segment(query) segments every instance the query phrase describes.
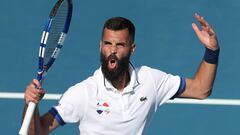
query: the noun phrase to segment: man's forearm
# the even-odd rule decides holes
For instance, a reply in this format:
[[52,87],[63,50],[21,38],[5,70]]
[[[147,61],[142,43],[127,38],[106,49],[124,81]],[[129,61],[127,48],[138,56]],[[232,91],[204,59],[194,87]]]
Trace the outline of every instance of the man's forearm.
[[195,76],[194,81],[197,81],[197,87],[200,87],[200,89],[198,89],[200,93],[203,97],[204,98],[210,95],[211,93],[216,75],[218,63],[219,49],[214,51],[207,48],[206,48],[204,57]]
[[209,93],[209,94],[211,93],[211,89],[212,89],[216,74],[217,68],[217,64],[213,64],[207,63],[207,62],[203,60],[201,64],[200,65],[199,70],[197,72],[195,77],[196,81],[198,81],[201,88],[202,93],[207,93],[205,94]]
[[[193,79],[187,78],[186,79],[186,86],[185,91],[179,96],[181,97],[185,97],[194,98],[203,99],[209,96],[211,93],[216,75],[218,63],[218,60],[219,50],[212,51],[209,56],[209,50],[205,52],[205,55],[201,63],[200,64],[198,69]],[[212,53],[217,53],[215,54],[212,55]]]
[[216,74],[218,64],[219,50],[220,52],[219,48],[216,50],[211,50],[207,48],[206,47],[204,56],[203,61],[200,66],[200,68],[201,68],[199,72],[201,81],[201,85],[203,89],[207,89],[208,90],[212,89]]

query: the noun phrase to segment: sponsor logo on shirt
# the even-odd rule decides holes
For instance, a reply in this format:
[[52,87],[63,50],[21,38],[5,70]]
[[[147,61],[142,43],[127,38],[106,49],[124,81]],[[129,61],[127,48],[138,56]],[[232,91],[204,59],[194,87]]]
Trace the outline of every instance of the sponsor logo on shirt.
[[99,115],[104,114],[109,114],[110,113],[109,104],[107,102],[103,101],[99,101],[98,103],[97,101],[97,110],[96,111]]
[[147,99],[146,95],[145,97],[141,97],[140,100],[142,102],[146,101]]

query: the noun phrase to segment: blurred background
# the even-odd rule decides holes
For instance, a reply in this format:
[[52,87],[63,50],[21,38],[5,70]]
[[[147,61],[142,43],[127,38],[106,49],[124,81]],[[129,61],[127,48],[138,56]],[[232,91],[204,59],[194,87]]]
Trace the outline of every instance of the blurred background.
[[[240,70],[240,53],[237,52],[240,50],[240,31],[239,27],[240,21],[240,0],[204,0],[200,1],[186,0],[123,0],[119,1],[115,0],[73,0],[74,10],[71,26],[63,48],[53,68],[49,72],[46,80],[44,86],[48,93],[62,93],[69,87],[85,79],[92,74],[98,68],[100,63],[99,52],[99,44],[102,27],[106,19],[115,16],[122,16],[128,18],[133,21],[136,27],[136,41],[137,47],[131,62],[136,66],[145,65],[162,70],[169,73],[180,75],[184,77],[193,77],[204,54],[204,47],[199,41],[192,29],[191,24],[196,21],[193,14],[196,12],[203,16],[214,28],[217,34],[221,49],[218,73],[215,81],[214,90],[210,98],[235,99],[240,99],[240,87],[239,82]],[[46,22],[49,13],[56,0],[27,1],[19,0],[3,1],[0,5],[0,43],[1,47],[0,52],[0,92],[24,92],[26,86],[32,79],[36,77],[39,44],[43,28]],[[148,135],[174,135],[178,134],[191,135],[233,135],[240,134],[239,122],[240,120],[239,114],[240,110],[239,106],[222,106],[166,104],[159,108],[148,129]],[[23,99],[0,99],[0,118],[2,122],[0,124],[2,134],[18,134],[18,130],[20,129],[23,105]],[[68,124],[54,131],[53,135],[79,134],[78,128],[78,124]],[[40,103],[41,114],[45,113],[49,108],[58,102],[45,100]]]

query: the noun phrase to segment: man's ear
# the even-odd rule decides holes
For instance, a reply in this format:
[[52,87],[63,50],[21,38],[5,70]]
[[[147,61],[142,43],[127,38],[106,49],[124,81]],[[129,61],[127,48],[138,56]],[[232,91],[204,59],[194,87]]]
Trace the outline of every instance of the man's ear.
[[134,42],[131,46],[130,50],[131,54],[131,56],[134,52],[136,48],[136,44]]

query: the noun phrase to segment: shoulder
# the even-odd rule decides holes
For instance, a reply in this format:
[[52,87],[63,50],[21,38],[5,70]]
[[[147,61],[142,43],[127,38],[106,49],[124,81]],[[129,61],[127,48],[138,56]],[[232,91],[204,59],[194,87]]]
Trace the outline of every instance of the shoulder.
[[137,67],[136,70],[137,74],[143,76],[156,76],[154,75],[161,76],[165,76],[166,74],[166,73],[158,69],[153,68],[148,66],[139,66],[141,67]]
[[64,94],[63,96],[67,96],[71,98],[75,98],[74,97],[79,99],[79,98],[87,96],[87,94],[88,94],[90,90],[91,92],[97,89],[96,77],[98,73],[98,70],[96,70],[93,75],[82,81],[73,85],[67,89],[67,90]]
[[138,77],[139,81],[142,82],[150,82],[156,84],[162,84],[162,83],[167,81],[174,82],[179,81],[180,77],[177,75],[173,75],[169,73],[167,73],[158,69],[153,68],[148,66],[140,66],[142,67],[137,67],[136,70]]
[[96,87],[97,85],[97,81],[102,75],[100,67],[99,69],[95,70],[93,74],[86,79],[81,82],[78,83],[71,87],[74,88],[78,88],[76,89],[81,88],[88,88],[88,89],[92,87]]

